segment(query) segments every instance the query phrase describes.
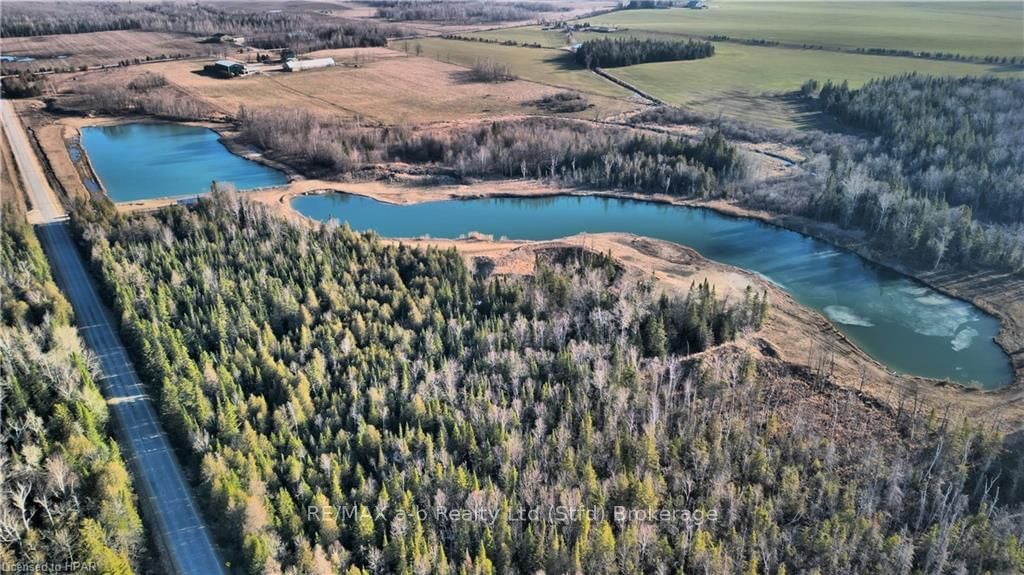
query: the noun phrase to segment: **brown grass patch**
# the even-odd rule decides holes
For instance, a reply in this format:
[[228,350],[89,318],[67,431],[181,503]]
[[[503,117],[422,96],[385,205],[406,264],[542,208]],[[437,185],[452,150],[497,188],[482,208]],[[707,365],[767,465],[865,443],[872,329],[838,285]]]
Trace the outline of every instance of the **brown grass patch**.
[[0,205],[11,205],[14,217],[23,217],[27,210],[26,199],[21,184],[20,176],[11,150],[7,139],[6,126],[0,126]]
[[[292,73],[281,72],[268,66],[265,72],[231,80],[217,79],[196,74],[203,67],[201,62],[173,62],[156,64],[147,68],[164,74],[171,82],[228,114],[234,114],[240,106],[298,108],[357,117],[383,123],[420,123],[538,113],[535,102],[544,96],[558,92],[557,88],[526,81],[482,83],[468,81],[466,68],[383,48],[326,50],[311,55],[333,57],[340,64],[336,67]],[[594,107],[584,112],[589,117],[621,112],[633,104],[609,98],[590,97]]]
[[76,68],[81,66],[114,65],[124,59],[153,59],[188,54],[194,57],[222,54],[228,47],[201,43],[197,37],[177,33],[130,31],[106,31],[90,33],[26,37],[13,37],[0,39],[0,48],[6,56],[27,56],[35,58],[33,62],[17,63],[5,63],[5,68],[13,70],[21,69]]

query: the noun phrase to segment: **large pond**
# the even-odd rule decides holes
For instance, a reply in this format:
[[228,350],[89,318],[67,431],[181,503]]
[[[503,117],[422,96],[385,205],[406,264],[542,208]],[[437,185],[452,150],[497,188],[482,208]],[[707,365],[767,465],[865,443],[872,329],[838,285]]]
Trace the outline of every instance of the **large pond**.
[[111,199],[117,202],[192,195],[209,191],[212,182],[230,183],[240,190],[287,184],[287,179],[282,172],[232,154],[220,141],[217,133],[207,128],[167,123],[133,123],[119,125],[82,128],[81,142],[97,175]]
[[990,389],[1008,384],[1012,378],[1008,358],[993,340],[999,329],[998,320],[965,302],[944,295],[920,283],[823,242],[754,220],[726,216],[707,209],[595,197],[501,198],[445,201],[398,206],[346,193],[297,197],[292,204],[300,213],[319,220],[338,219],[358,230],[375,230],[383,236],[455,238],[473,231],[516,239],[548,240],[585,232],[626,232],[675,242],[692,247],[708,258],[757,272],[789,292],[798,301],[821,312],[868,353],[895,371],[965,383],[973,382]]

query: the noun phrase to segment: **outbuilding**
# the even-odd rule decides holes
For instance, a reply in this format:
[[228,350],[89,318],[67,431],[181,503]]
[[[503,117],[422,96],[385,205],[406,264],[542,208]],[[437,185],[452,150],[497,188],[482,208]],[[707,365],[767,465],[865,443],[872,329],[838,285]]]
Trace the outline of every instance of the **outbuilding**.
[[336,64],[334,58],[326,57],[328,58],[323,58],[304,60],[293,59],[285,61],[283,65],[283,70],[290,72],[335,66]]
[[247,70],[243,63],[227,59],[219,60],[210,65],[205,66],[205,70],[210,73],[216,75],[229,78],[246,74]]

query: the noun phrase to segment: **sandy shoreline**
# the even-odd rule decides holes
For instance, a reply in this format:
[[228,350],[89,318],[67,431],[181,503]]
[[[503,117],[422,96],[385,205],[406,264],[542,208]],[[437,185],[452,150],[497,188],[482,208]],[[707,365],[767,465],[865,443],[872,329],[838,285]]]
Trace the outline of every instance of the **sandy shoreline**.
[[796,216],[781,216],[764,211],[745,208],[722,200],[702,200],[686,199],[660,194],[640,194],[549,186],[530,180],[509,180],[461,186],[438,186],[423,188],[374,182],[343,183],[313,180],[306,180],[282,191],[272,190],[257,192],[277,197],[279,202],[290,209],[289,200],[294,196],[312,193],[340,192],[366,196],[388,203],[403,205],[421,202],[490,197],[538,197],[562,195],[606,197],[705,208],[729,216],[753,219],[817,239],[854,253],[867,260],[918,281],[946,295],[972,304],[1000,320],[1000,332],[995,341],[1008,355],[1015,379],[1005,387],[1024,388],[1024,304],[1024,279],[1004,290],[982,290],[971,285],[971,276],[981,279],[985,274],[952,274],[916,272],[871,250],[863,235]]
[[[1000,320],[1000,332],[995,341],[1008,353],[1014,374],[1014,382],[995,390],[984,391],[930,379],[894,374],[862,351],[818,313],[793,303],[807,314],[789,314],[799,317],[817,333],[804,333],[807,339],[833,349],[839,349],[863,370],[865,365],[871,365],[877,382],[888,382],[888,389],[863,389],[874,398],[890,404],[884,396],[892,398],[894,390],[903,395],[925,396],[942,404],[962,407],[968,415],[1004,418],[1012,430],[1024,427],[1024,359],[1019,342],[1024,342],[1024,309],[1008,305],[1004,298],[1013,298],[1017,291],[986,293],[974,287],[969,277],[945,278],[939,275],[915,273],[872,252],[860,235],[794,216],[782,216],[745,208],[720,200],[693,200],[658,194],[641,194],[572,188],[530,180],[485,181],[462,185],[423,186],[413,178],[403,182],[352,182],[306,179],[291,168],[237,142],[232,125],[214,121],[176,122],[139,116],[94,118],[62,117],[56,123],[65,128],[111,125],[130,122],[179,123],[212,129],[220,135],[222,143],[232,152],[245,158],[284,171],[291,181],[286,186],[245,192],[247,197],[272,207],[277,213],[296,221],[314,222],[291,208],[290,199],[302,195],[338,192],[359,195],[394,204],[405,205],[422,202],[495,197],[596,196],[711,209],[724,215],[754,219],[822,240],[919,281],[947,295],[970,302]],[[527,253],[552,242],[496,241],[491,238],[477,236],[469,239],[455,240],[400,238],[392,240],[421,245],[454,246],[467,258],[492,257],[512,261],[510,254]],[[657,257],[641,258],[623,247],[622,239],[627,237],[656,244],[667,243],[625,234],[588,235],[588,241],[607,235],[612,243],[606,245],[621,262],[623,258],[646,259],[647,266],[657,267]],[[161,198],[117,204],[122,211],[148,210],[175,203],[182,198]],[[793,354],[793,345],[781,345],[776,340],[771,346],[784,351],[781,355],[796,365],[807,365],[810,354],[806,348]],[[783,335],[790,339],[801,330],[799,321],[791,321]],[[844,367],[840,380],[852,381],[853,365]],[[522,273],[525,264],[520,262],[508,268],[509,273]],[[575,236],[554,242],[583,241]],[[1024,282],[1020,282],[1020,300],[1024,302]],[[709,265],[724,266],[695,255]],[[665,278],[674,276],[666,270]]]
[[[692,200],[657,194],[637,194],[559,187],[531,180],[506,180],[465,185],[423,187],[379,182],[357,182],[347,183],[318,180],[300,180],[280,189],[270,189],[250,193],[252,198],[275,207],[281,213],[304,218],[290,207],[290,199],[301,195],[338,192],[366,196],[386,203],[405,205],[423,202],[492,197],[540,197],[564,195],[575,196],[596,196],[710,209],[725,215],[753,219],[812,237],[856,254],[867,260],[914,279],[948,296],[968,302],[1000,320],[1000,332],[996,342],[1008,355],[1014,374],[1014,381],[999,389],[1024,392],[1024,362],[1017,360],[1018,346],[1014,343],[1021,337],[1020,322],[1006,310],[1019,311],[1005,301],[992,301],[989,294],[980,294],[958,276],[959,283],[944,281],[941,275],[915,273],[872,252],[859,235],[839,230],[826,230],[835,227],[816,223],[803,218],[777,216],[766,212],[747,209],[721,200]],[[997,292],[1012,301],[1017,289]],[[1020,299],[1024,300],[1024,282],[1021,283]]]
[[[856,234],[841,230],[826,230],[835,227],[792,216],[779,216],[766,212],[744,208],[721,200],[693,200],[658,194],[641,194],[571,188],[550,185],[532,180],[511,180],[489,181],[472,184],[422,187],[414,184],[394,184],[382,182],[344,182],[298,179],[281,188],[246,192],[248,197],[273,206],[280,214],[306,219],[291,208],[290,199],[302,195],[332,193],[350,193],[397,205],[446,200],[504,197],[594,196],[710,209],[728,216],[754,219],[815,238],[856,254],[867,260],[912,278],[948,296],[968,302],[1000,320],[1000,332],[995,342],[1008,354],[1015,380],[999,390],[1016,390],[1024,396],[1024,358],[1017,358],[1019,348],[1015,342],[1024,339],[1019,320],[1006,312],[1014,308],[1005,301],[995,301],[980,294],[968,284],[943,281],[941,276],[915,273],[872,252]],[[169,204],[175,201],[159,199],[132,203],[130,209],[150,209]],[[1011,300],[1017,289],[999,293]],[[1024,301],[1024,284],[1019,296]]]

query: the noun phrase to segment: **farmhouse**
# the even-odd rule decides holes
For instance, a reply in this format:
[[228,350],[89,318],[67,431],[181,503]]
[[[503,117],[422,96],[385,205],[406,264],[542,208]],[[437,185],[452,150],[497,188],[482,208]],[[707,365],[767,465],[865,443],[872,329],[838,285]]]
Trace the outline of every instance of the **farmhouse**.
[[[238,39],[240,38],[228,33],[216,33],[210,36],[205,42],[210,43],[238,43]],[[244,42],[244,37],[240,39]]]
[[290,72],[335,66],[335,59],[328,57],[326,58],[303,60],[291,59],[286,61],[283,65],[283,70]]

